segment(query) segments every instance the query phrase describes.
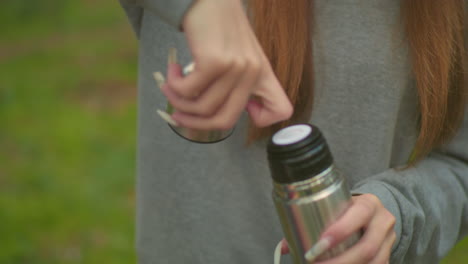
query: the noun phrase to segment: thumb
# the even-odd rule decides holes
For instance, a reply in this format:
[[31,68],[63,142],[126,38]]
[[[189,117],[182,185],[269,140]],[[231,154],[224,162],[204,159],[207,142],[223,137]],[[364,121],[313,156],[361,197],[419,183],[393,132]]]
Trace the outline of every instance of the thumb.
[[293,112],[293,107],[291,103],[282,89],[276,92],[262,95],[256,93],[254,97],[249,100],[246,106],[247,111],[254,124],[258,127],[265,127],[281,121],[287,120],[292,116]]
[[271,70],[264,73],[264,74],[257,84],[257,89],[253,91],[254,98],[247,103],[247,111],[254,124],[258,127],[263,127],[271,125],[275,123],[289,119],[293,113],[293,107],[282,86],[272,71]]

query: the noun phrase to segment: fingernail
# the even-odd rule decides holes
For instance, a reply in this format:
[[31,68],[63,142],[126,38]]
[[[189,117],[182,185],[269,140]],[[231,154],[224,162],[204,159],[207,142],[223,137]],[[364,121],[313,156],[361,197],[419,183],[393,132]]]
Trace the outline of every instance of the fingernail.
[[307,251],[305,255],[305,259],[310,262],[311,261],[313,261],[319,256],[329,249],[329,248],[331,244],[331,239],[330,237],[326,237],[321,239],[311,248],[311,249]]
[[192,62],[190,63],[183,68],[183,74],[186,75],[187,75],[193,71],[195,66],[194,62]]
[[172,46],[169,50],[168,59],[168,65],[177,63],[177,50],[174,48]]
[[288,244],[284,238],[282,241],[281,252],[281,254],[287,254],[289,253],[289,249]]
[[274,264],[280,264],[281,260],[281,254],[282,256],[281,250],[282,252],[281,248],[282,248],[283,241],[280,241],[277,245],[274,252]]
[[157,83],[160,89],[164,84],[165,82],[165,79],[161,72],[155,72],[154,71],[153,76]]
[[157,109],[157,112],[160,117],[165,121],[171,125],[174,126],[179,126],[179,124],[174,120],[172,118],[169,114],[159,109]]

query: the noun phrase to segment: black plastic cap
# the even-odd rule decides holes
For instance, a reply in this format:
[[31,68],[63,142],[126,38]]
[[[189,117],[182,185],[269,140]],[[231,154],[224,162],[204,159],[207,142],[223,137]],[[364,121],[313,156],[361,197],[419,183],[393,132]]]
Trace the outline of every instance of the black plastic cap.
[[[333,159],[325,139],[318,128],[309,124],[297,124],[282,129],[274,134],[269,141],[267,148],[267,153],[271,175],[275,182],[285,184],[306,180],[319,174],[331,166],[333,162]],[[286,133],[290,133],[294,139],[279,139],[278,136]],[[302,134],[298,136],[294,129],[299,129]]]

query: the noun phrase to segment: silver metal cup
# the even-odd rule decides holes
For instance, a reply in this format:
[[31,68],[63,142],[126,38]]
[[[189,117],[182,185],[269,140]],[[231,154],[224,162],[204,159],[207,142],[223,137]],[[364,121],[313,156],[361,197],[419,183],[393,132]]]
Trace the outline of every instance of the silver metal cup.
[[[231,135],[234,130],[234,128],[227,130],[202,130],[183,127],[178,126],[174,126],[170,124],[168,124],[173,131],[180,136],[185,139],[193,142],[200,143],[215,143],[223,140],[227,138]],[[183,71],[184,75],[186,75],[193,71],[194,67],[194,63],[192,63],[184,67]],[[169,115],[174,114],[175,110],[169,102],[167,104],[166,111]]]
[[[215,143],[223,140],[229,137],[232,133],[234,129],[226,130],[202,130],[183,127],[178,126],[174,126],[168,123],[169,127],[177,134],[183,138],[190,141],[198,143]],[[169,103],[168,103],[166,113],[171,114],[175,111]]]

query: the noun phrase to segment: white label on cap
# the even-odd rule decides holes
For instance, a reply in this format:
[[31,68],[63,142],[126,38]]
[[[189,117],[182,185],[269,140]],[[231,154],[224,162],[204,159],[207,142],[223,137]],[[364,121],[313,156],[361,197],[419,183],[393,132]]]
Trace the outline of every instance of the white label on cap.
[[302,140],[308,136],[312,131],[312,129],[310,126],[302,124],[298,124],[300,125],[295,125],[282,129],[276,133],[274,135],[272,139],[274,144],[279,145],[286,145],[295,143]]

